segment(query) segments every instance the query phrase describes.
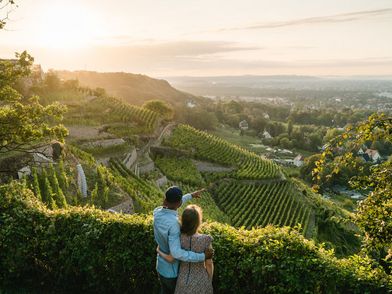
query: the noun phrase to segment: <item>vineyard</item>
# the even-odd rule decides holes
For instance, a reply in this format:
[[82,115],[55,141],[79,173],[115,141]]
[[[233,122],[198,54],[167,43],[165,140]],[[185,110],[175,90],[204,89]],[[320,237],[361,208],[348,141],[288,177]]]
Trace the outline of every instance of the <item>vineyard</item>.
[[116,159],[110,159],[110,167],[115,177],[114,178],[115,182],[126,192],[132,197],[138,209],[145,213],[152,211],[156,206],[160,205],[163,199],[163,192],[159,189],[152,183],[143,179],[138,177],[129,170],[124,165],[120,160]]
[[37,198],[47,205],[50,209],[63,208],[67,208],[67,201],[63,191],[64,191],[68,188],[69,182],[64,170],[64,167],[62,161],[56,169],[52,164],[47,168],[42,168],[39,174],[37,169],[33,167],[32,174],[29,180],[29,185],[31,189],[34,193]]
[[[203,213],[203,222],[218,222],[223,223],[230,224],[230,218],[221,210],[219,208],[214,200],[211,192],[207,188],[207,190],[201,193],[201,198],[197,199],[193,199],[187,202],[179,208],[178,212],[180,216],[186,206],[191,204],[195,204],[202,207]],[[169,181],[167,187],[175,185],[180,186],[184,194],[192,192],[200,189],[202,187],[198,186]]]
[[100,96],[102,97],[97,98],[97,102],[103,105],[111,111],[108,114],[119,118],[122,122],[126,123],[135,122],[146,127],[150,132],[156,127],[158,120],[158,114],[150,110],[123,102],[119,99],[112,97]]
[[261,185],[257,184],[243,184],[232,181],[226,181],[219,184],[216,188],[214,193],[214,197],[218,205],[231,219],[232,225],[237,227],[244,226],[249,229],[256,226],[264,226],[271,224],[282,226],[294,226],[298,224],[302,224],[303,232],[307,232],[312,209],[308,204],[302,202],[300,198],[301,196],[294,185],[288,181]]
[[199,185],[203,183],[203,179],[191,160],[187,158],[167,157],[160,156],[154,161],[158,167],[169,179],[173,181],[177,181],[188,184],[193,185]]
[[187,125],[180,125],[174,130],[172,135],[166,143],[170,147],[192,151],[196,158],[205,160],[230,166],[234,165],[238,169],[232,173],[231,176],[237,179],[251,179],[255,180],[270,179],[278,179],[282,177],[281,169],[273,162],[265,158],[213,135],[204,132]]

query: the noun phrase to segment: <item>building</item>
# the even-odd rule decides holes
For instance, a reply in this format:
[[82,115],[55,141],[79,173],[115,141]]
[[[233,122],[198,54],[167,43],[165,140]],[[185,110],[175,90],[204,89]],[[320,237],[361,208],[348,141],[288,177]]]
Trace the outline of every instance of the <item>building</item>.
[[134,214],[134,207],[132,199],[130,199],[128,200],[108,209],[107,211],[113,213]]
[[242,130],[248,130],[249,126],[247,121],[246,120],[242,120],[239,124],[239,128]]
[[294,165],[298,167],[299,167],[303,166],[304,162],[304,158],[305,160],[304,156],[303,156],[299,154],[300,155],[297,155],[294,159]]
[[188,108],[192,108],[196,107],[196,103],[192,101],[188,101],[186,105],[187,105]]
[[268,131],[264,130],[263,135],[264,138],[267,139],[272,139],[273,138]]
[[29,166],[26,166],[18,170],[18,178],[21,179],[23,178],[31,175],[31,170]]
[[381,157],[381,156],[377,150],[373,149],[368,149],[364,152],[369,156],[369,159],[374,163],[380,162],[382,158]]

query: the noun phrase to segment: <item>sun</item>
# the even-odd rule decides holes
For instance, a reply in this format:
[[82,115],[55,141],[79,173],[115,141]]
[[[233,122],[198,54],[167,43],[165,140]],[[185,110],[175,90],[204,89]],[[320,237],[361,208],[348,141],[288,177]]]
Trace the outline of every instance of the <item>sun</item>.
[[39,45],[47,48],[66,49],[80,48],[88,46],[94,39],[99,31],[99,25],[91,11],[81,6],[74,5],[70,6],[56,4],[52,5],[48,5],[42,13],[42,18],[40,19],[36,36]]

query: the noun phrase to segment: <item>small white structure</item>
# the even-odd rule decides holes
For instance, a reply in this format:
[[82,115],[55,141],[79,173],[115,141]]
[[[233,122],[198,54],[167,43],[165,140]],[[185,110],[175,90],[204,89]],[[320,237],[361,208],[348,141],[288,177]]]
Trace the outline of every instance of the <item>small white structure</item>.
[[136,162],[137,158],[137,153],[136,148],[133,148],[132,152],[127,154],[124,160],[123,159],[123,164],[129,169],[131,169],[131,165],[132,167],[135,162]]
[[327,143],[325,144],[321,147],[321,150],[324,151],[329,147],[329,144]]
[[267,139],[272,139],[273,138],[268,131],[264,130],[263,135],[264,138]]
[[140,163],[137,166],[137,175],[141,174],[145,174],[150,172],[154,170],[155,169],[155,165],[153,161],[146,161],[148,162]]
[[187,105],[188,108],[194,108],[196,105],[197,104],[192,101],[188,101],[186,105]]
[[53,160],[47,157],[43,154],[39,153],[33,153],[33,160],[36,165],[41,165],[46,166],[53,162]]
[[160,187],[161,187],[167,184],[168,180],[166,176],[164,176],[160,178],[155,181],[157,186]]
[[18,170],[17,174],[18,172],[18,178],[21,179],[27,176],[31,175],[31,170],[29,166],[26,166],[24,167],[19,170]]
[[83,197],[87,197],[87,183],[85,174],[81,164],[77,164],[76,166],[77,170],[77,179],[79,191],[80,191]]
[[367,149],[365,152],[374,163],[378,163],[377,162],[381,161],[381,156],[377,150],[373,149]]
[[124,201],[124,202],[117,205],[106,210],[109,212],[114,213],[132,214],[134,212],[134,208],[132,199],[131,199]]
[[299,167],[303,166],[304,162],[304,156],[303,156],[299,154],[300,155],[297,155],[294,159],[294,165],[298,167]]
[[286,149],[279,149],[280,152],[284,154],[292,154],[294,153],[290,150]]
[[239,128],[242,130],[248,130],[249,126],[247,121],[246,120],[242,120],[239,124]]
[[264,113],[263,116],[265,119],[270,119],[270,117],[268,113]]
[[89,147],[100,147],[104,148],[108,147],[121,145],[125,143],[125,140],[121,138],[117,138],[113,139],[105,139],[87,143],[85,145]]

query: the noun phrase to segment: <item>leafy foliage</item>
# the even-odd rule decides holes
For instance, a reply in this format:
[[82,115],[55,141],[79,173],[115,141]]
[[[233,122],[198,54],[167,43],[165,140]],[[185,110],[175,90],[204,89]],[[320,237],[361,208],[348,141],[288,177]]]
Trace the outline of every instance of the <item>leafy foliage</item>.
[[173,108],[169,105],[163,101],[159,100],[148,100],[150,101],[146,101],[143,105],[143,109],[144,108],[148,109],[159,114],[159,116],[163,118],[163,119],[170,120],[173,118],[174,112]]
[[[383,259],[391,271],[392,246],[392,166],[391,159],[372,167],[370,175],[363,174],[363,168],[359,168],[359,172],[357,176],[351,178],[350,184],[355,188],[370,191],[368,197],[358,205],[357,222],[366,234],[365,244],[369,250],[373,251],[373,256]],[[381,114],[375,114],[369,117],[367,121],[360,123],[354,127],[348,128],[346,132],[332,140],[328,148],[324,151],[313,172],[314,179],[316,184],[315,189],[319,188],[322,182],[341,172],[342,168],[355,168],[359,165],[356,159],[356,153],[363,144],[367,142],[373,142],[381,139],[388,142],[392,142],[392,118],[386,116]],[[324,177],[320,176],[325,174],[325,170],[331,171]],[[339,156],[336,155],[340,152]]]
[[26,100],[15,88],[16,83],[29,75],[33,59],[26,51],[20,54],[16,54],[17,60],[15,61],[0,60],[0,153],[4,153],[12,151],[28,151],[36,141],[41,142],[50,139],[61,139],[67,134],[67,130],[60,124],[56,124],[61,118],[66,109],[65,107],[57,103],[52,104],[44,107],[39,103],[39,99],[36,95]]
[[[150,217],[135,215],[117,215],[90,208],[80,208],[72,207],[66,210],[49,211],[23,185],[15,184],[0,187],[0,282],[5,289],[24,287],[37,292],[118,292],[124,293],[155,292],[158,286],[155,269],[155,243],[153,237],[152,222]],[[391,277],[372,261],[365,257],[356,256],[346,259],[339,260],[334,257],[332,252],[316,246],[312,241],[308,241],[294,229],[269,227],[255,230],[238,230],[226,225],[212,223],[203,225],[202,232],[209,234],[214,238],[215,258],[215,274],[213,283],[216,293],[386,293],[392,289]]]

